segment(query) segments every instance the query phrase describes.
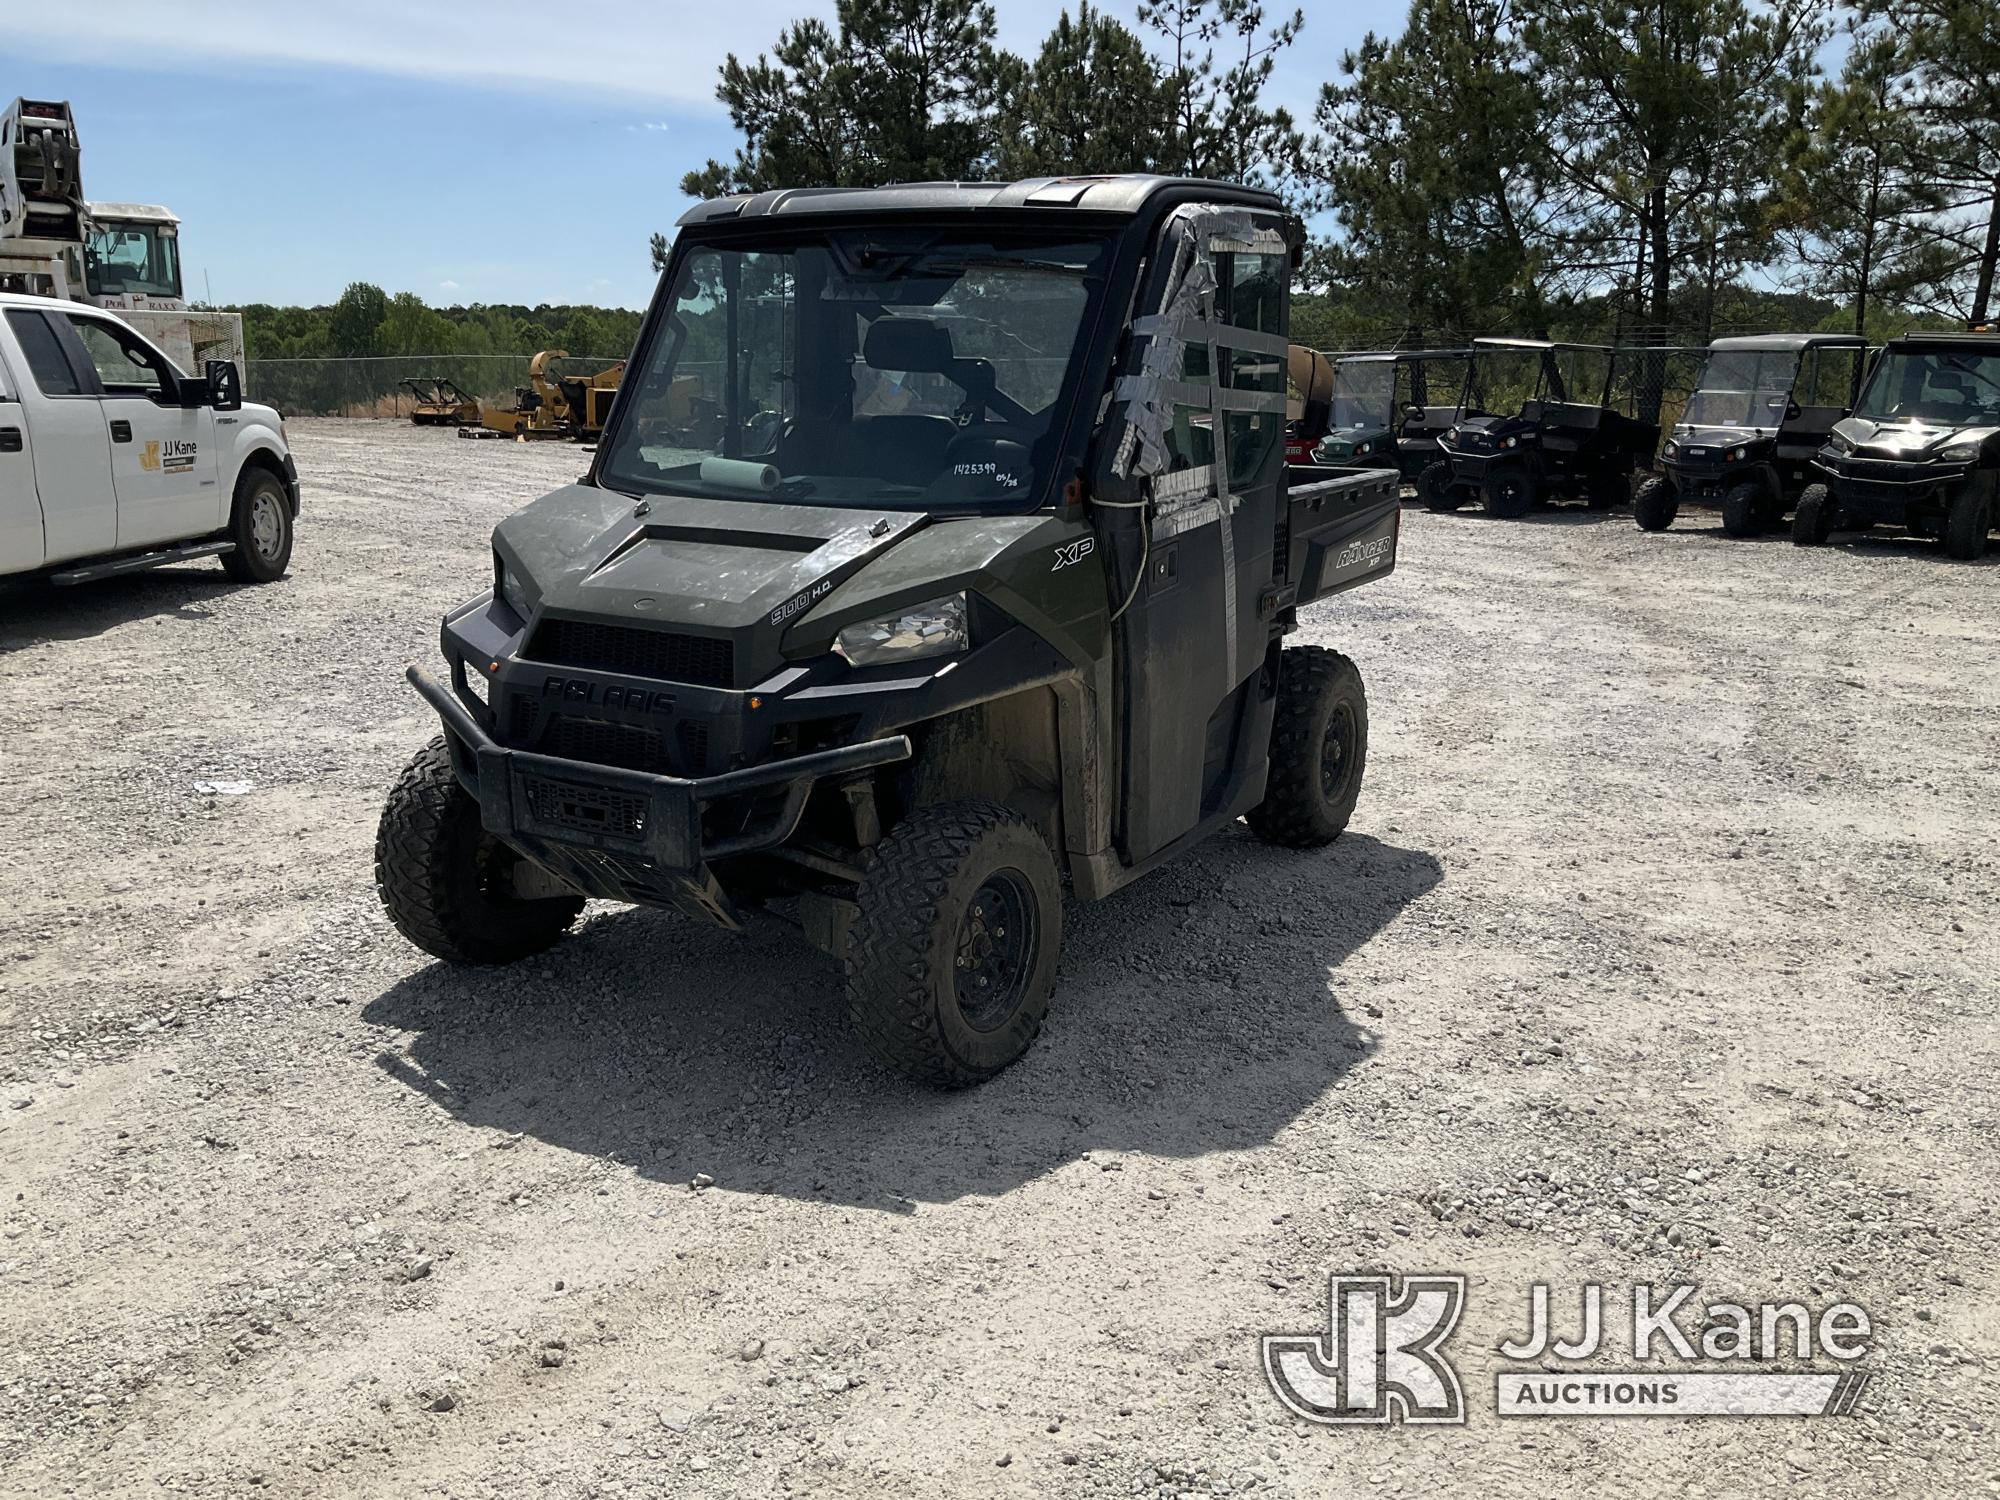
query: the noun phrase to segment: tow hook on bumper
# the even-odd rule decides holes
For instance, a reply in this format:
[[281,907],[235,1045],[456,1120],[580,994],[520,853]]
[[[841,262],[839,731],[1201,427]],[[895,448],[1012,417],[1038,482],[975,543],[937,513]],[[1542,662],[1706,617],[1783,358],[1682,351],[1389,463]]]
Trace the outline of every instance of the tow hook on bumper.
[[[741,926],[732,905],[707,866],[711,859],[775,848],[792,836],[813,786],[821,779],[908,760],[914,749],[903,734],[825,750],[703,778],[685,778],[551,756],[499,745],[448,689],[412,665],[405,676],[473,757],[482,824],[489,833],[589,893],[609,899],[696,909],[727,927]],[[763,792],[783,792],[783,802],[741,832],[703,839],[703,808],[722,799]]]

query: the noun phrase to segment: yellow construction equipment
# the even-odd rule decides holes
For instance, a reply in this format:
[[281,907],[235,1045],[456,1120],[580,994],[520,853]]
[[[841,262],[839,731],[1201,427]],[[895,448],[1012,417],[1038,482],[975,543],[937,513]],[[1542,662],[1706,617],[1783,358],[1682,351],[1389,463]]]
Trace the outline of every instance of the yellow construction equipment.
[[589,440],[599,436],[626,367],[622,360],[593,375],[574,376],[551,370],[556,362],[570,358],[565,350],[545,350],[532,357],[529,386],[517,388],[513,407],[480,401],[477,420],[485,432],[462,426],[461,436],[481,436],[487,432],[520,440],[541,439]]
[[406,378],[399,383],[411,392],[414,399],[411,420],[415,425],[465,425],[479,422],[481,404],[454,382],[442,376]]

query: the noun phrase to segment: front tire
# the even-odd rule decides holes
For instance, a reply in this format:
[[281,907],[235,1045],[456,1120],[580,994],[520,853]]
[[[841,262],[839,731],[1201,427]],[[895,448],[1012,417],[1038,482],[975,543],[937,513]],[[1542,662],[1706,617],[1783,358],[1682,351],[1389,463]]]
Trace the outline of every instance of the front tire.
[[1523,467],[1507,467],[1490,472],[1484,480],[1481,493],[1482,504],[1487,513],[1496,517],[1510,519],[1523,517],[1533,508],[1537,494],[1537,488],[1533,474]]
[[1948,509],[1942,540],[1946,555],[1954,560],[1975,561],[1983,556],[1987,547],[1992,518],[1991,499],[1968,485],[1953,498]]
[[219,559],[228,576],[239,581],[259,583],[274,581],[285,574],[293,546],[293,518],[289,496],[282,481],[264,468],[246,468],[238,480],[227,535],[236,548]]
[[1734,486],[1725,493],[1722,505],[1722,521],[1725,534],[1735,538],[1746,538],[1758,536],[1762,530],[1761,515],[1765,501],[1765,492],[1761,485],[1746,482]]
[[1653,475],[1644,480],[1635,491],[1632,503],[1635,523],[1642,530],[1656,532],[1666,529],[1673,523],[1678,511],[1678,494],[1670,479],[1663,475]]
[[992,1078],[1024,1054],[1037,1037],[1051,997],[1061,937],[1061,885],[1056,864],[1042,835],[1028,819],[998,803],[965,799],[917,809],[876,846],[860,885],[845,963],[848,1009],[865,1041],[884,1061],[915,1081],[962,1088]]
[[1265,799],[1246,816],[1251,829],[1268,842],[1296,849],[1320,847],[1333,841],[1348,825],[1362,785],[1367,753],[1367,702],[1361,675],[1352,659],[1322,647],[1293,647],[1282,652]]
[[478,805],[457,780],[445,738],[441,733],[413,758],[390,791],[379,823],[375,851],[375,877],[382,905],[398,930],[419,949],[450,962],[479,965],[507,963],[544,951],[557,942],[583,909],[582,895],[525,898],[512,894],[513,868],[520,858],[481,827]]
[[1454,485],[1452,465],[1448,461],[1438,460],[1424,467],[1417,478],[1417,487],[1419,498],[1427,510],[1438,513],[1449,513],[1457,510],[1465,502],[1465,494]]
[[1794,515],[1792,533],[1795,546],[1823,546],[1832,534],[1834,518],[1834,507],[1829,488],[1825,483],[1815,483],[1807,486],[1800,496]]

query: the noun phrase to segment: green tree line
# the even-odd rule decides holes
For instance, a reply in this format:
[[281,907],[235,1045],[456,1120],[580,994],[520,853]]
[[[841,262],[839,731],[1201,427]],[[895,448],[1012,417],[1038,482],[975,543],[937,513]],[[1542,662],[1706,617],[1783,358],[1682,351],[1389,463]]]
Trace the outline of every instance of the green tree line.
[[530,355],[545,349],[564,349],[576,356],[622,357],[632,346],[642,315],[637,312],[588,306],[491,304],[434,308],[412,293],[388,294],[373,284],[355,282],[331,306],[287,308],[255,303],[242,308],[247,349],[258,360],[382,358],[386,357]]
[[1028,57],[998,47],[994,8],[981,0],[838,0],[833,21],[796,20],[756,60],[726,59],[716,89],[742,139],[733,157],[688,172],[682,190],[701,197],[785,187],[1139,170],[1228,178],[1270,186],[1327,230],[1313,251],[1310,280],[1321,292],[1300,309],[1319,341],[1354,346],[1502,331],[1692,339],[1746,324],[1851,327],[1876,336],[1917,321],[1988,320],[2000,314],[2000,7],[1987,0],[1415,0],[1399,35],[1371,35],[1339,60],[1306,121],[1269,101],[1275,61],[1300,43],[1306,18],[1247,0],[1140,0],[1131,26],[1081,0]]

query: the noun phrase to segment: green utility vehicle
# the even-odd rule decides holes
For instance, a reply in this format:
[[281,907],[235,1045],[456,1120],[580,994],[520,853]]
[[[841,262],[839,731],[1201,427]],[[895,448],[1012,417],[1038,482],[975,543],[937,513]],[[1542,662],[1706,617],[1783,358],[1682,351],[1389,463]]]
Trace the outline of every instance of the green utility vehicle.
[[375,866],[387,912],[413,943],[449,961],[504,963],[555,944],[590,897],[676,908],[736,929],[757,908],[789,919],[843,962],[848,1005],[865,1039],[897,1068],[943,1085],[978,1082],[1015,1061],[1039,1033],[1055,978],[1066,883],[1080,900],[1106,896],[1240,816],[1271,843],[1311,849],[1343,831],[1360,790],[1367,745],[1366,697],[1354,662],[1324,647],[1282,647],[1303,605],[1386,575],[1395,564],[1400,512],[1393,475],[1284,465],[1289,287],[1303,232],[1273,195],[1209,181],[1119,177],[777,192],[706,203],[687,214],[589,472],[496,528],[491,587],[447,615],[441,637],[449,681],[409,672],[444,724],[388,796]]
[[1438,439],[1459,419],[1458,401],[1471,355],[1464,350],[1412,350],[1395,352],[1352,354],[1335,359],[1330,430],[1317,446],[1315,461],[1332,465],[1394,469],[1405,483],[1415,482],[1425,467],[1441,458]]

